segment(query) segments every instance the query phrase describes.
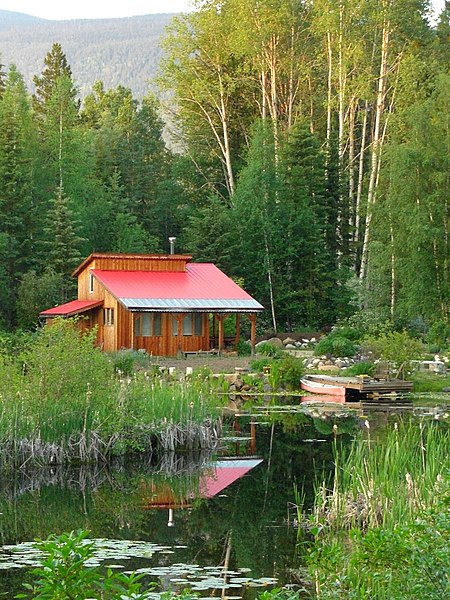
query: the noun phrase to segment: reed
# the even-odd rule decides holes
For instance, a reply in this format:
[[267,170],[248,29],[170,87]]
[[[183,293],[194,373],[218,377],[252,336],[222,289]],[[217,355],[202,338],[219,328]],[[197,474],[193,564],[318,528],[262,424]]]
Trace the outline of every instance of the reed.
[[335,445],[335,470],[333,484],[329,487],[323,482],[317,486],[314,509],[309,518],[309,530],[314,539],[307,561],[318,599],[353,599],[370,598],[374,600],[418,598],[439,599],[450,596],[450,581],[447,568],[450,561],[450,517],[448,511],[450,488],[449,427],[442,422],[400,421],[380,435],[373,436],[367,423],[365,433],[359,436],[347,453]]
[[316,525],[337,528],[389,526],[414,517],[418,510],[433,506],[436,498],[436,491],[446,470],[450,468],[450,460],[448,450],[450,446],[450,431],[436,422],[416,422],[408,420],[396,423],[377,438],[372,437],[369,427],[351,446],[348,451],[342,450],[335,444],[335,471],[332,490],[323,482],[317,487],[315,506],[312,518]]
[[208,383],[202,377],[180,382],[141,372],[127,378],[116,371],[114,361],[96,348],[91,334],[81,335],[70,322],[62,322],[44,330],[19,358],[13,359],[0,355],[0,468],[23,466],[27,464],[62,464],[73,461],[82,463],[108,460],[112,454],[163,450],[213,448],[217,442],[220,421]]

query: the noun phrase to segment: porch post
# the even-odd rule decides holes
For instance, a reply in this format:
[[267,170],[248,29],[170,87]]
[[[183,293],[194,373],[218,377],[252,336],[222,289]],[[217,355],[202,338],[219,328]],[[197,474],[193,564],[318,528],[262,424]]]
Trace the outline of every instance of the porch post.
[[134,347],[134,318],[135,320],[134,313],[132,312],[130,312],[130,329],[131,327],[130,334],[130,347],[133,351]]

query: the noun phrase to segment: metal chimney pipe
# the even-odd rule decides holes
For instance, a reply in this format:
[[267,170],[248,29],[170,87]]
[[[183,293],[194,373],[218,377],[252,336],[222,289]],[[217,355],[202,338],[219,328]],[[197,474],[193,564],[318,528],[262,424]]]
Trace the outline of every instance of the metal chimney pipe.
[[175,245],[176,237],[169,237],[170,249],[170,253],[172,256],[175,252]]

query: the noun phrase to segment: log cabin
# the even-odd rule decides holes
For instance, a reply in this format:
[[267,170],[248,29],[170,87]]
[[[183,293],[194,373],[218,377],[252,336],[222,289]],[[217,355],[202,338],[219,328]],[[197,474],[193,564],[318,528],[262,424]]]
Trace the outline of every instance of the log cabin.
[[239,342],[241,314],[250,318],[251,330],[250,340],[253,352],[256,339],[256,316],[264,307],[212,263],[194,263],[191,256],[175,254],[158,255],[102,253],[93,253],[80,264],[73,274],[78,279],[78,299],[40,312],[40,317],[49,323],[56,318],[79,317],[78,324],[81,329],[97,327],[97,343],[106,351],[116,351],[122,349],[141,349],[154,356],[185,356],[190,353],[209,352],[213,350],[220,354],[225,349],[224,320],[227,315],[235,315],[235,343]]

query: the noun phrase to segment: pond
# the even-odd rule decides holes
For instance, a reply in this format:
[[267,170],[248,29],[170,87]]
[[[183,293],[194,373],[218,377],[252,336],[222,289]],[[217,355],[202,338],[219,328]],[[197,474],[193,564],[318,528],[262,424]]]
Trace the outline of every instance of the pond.
[[[220,574],[217,568],[225,563],[235,578],[227,598],[243,595],[242,581],[251,579],[251,586],[282,585],[292,581],[292,571],[299,565],[295,501],[295,489],[303,490],[305,507],[312,506],[314,481],[332,473],[334,438],[341,444],[350,444],[354,432],[365,425],[357,412],[331,411],[328,415],[282,410],[243,416],[231,422],[221,445],[214,454],[165,455],[158,460],[148,457],[116,462],[111,465],[65,469],[56,467],[30,472],[23,470],[0,482],[0,539],[2,546],[46,538],[49,534],[81,529],[88,530],[92,539],[114,540],[108,564],[115,560],[126,569],[150,568],[149,577],[163,589],[168,589],[190,578],[204,581]],[[11,598],[20,588],[27,575],[23,569],[9,568],[5,555],[0,560],[0,596]],[[151,542],[154,546],[128,549],[117,540]]]
[[[53,533],[81,529],[89,530],[91,538],[149,541],[165,548],[151,557],[151,566],[182,564],[216,567],[224,563],[227,546],[231,549],[229,569],[249,569],[253,578],[275,578],[280,585],[289,580],[296,553],[297,528],[294,524],[294,485],[304,489],[308,502],[312,502],[313,484],[318,470],[332,470],[332,424],[300,414],[281,414],[277,416],[243,417],[230,425],[228,436],[214,455],[167,455],[157,462],[152,456],[125,462],[118,461],[109,467],[75,468],[70,469],[48,468],[33,472],[21,471],[0,483],[0,540],[3,545],[42,539]],[[250,457],[254,462],[242,477],[229,477],[204,497],[199,483],[207,477],[217,480],[217,471],[211,474],[212,464],[233,456],[247,464]],[[0,592],[10,597],[20,589],[23,573],[5,568],[0,578]],[[143,561],[135,558],[127,563],[127,568],[141,567]],[[356,425],[352,416],[350,428]]]

